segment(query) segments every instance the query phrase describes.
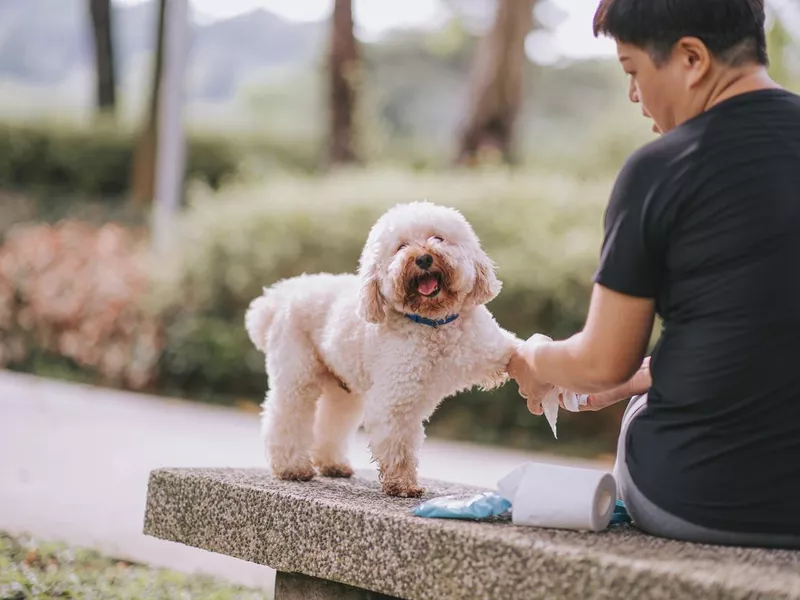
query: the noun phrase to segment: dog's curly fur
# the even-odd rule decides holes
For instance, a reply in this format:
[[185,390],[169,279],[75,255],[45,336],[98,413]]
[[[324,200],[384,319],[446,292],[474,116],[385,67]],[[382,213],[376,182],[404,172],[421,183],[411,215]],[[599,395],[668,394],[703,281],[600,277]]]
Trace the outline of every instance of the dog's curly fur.
[[[354,474],[348,460],[348,442],[361,423],[365,427],[374,459],[378,462],[383,491],[390,495],[410,497],[423,493],[417,482],[418,451],[424,438],[424,423],[444,398],[477,385],[487,390],[507,382],[506,366],[520,340],[497,324],[485,305],[499,293],[502,285],[470,224],[457,210],[424,202],[397,205],[384,214],[371,229],[361,257],[358,275],[308,274],[277,282],[252,302],[246,314],[245,325],[252,343],[265,354],[269,386],[262,416],[262,438],[274,473],[281,479],[310,480],[317,472],[328,477],[347,477]],[[436,320],[459,314],[453,322],[434,327],[407,319],[409,313]]]

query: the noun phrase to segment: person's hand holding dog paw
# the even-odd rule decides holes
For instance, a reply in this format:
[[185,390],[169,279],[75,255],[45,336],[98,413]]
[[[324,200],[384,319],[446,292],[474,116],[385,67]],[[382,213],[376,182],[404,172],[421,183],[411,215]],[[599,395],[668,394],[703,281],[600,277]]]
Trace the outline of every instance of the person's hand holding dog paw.
[[529,411],[535,415],[543,415],[542,401],[553,388],[553,385],[539,380],[536,375],[535,360],[535,351],[538,346],[554,341],[547,336],[540,334],[534,334],[531,338],[520,345],[508,365],[508,375],[518,383],[520,395],[526,399]]

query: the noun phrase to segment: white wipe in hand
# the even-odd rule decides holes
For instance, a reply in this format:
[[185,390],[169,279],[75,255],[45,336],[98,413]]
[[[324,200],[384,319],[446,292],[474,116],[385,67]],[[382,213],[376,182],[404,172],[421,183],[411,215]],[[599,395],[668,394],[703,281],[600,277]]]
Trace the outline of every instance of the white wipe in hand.
[[542,406],[544,414],[553,432],[555,438],[557,439],[557,431],[556,426],[559,407],[559,395],[562,395],[564,407],[571,412],[578,412],[581,406],[585,406],[588,402],[588,395],[579,394],[556,387],[554,387],[542,401]]

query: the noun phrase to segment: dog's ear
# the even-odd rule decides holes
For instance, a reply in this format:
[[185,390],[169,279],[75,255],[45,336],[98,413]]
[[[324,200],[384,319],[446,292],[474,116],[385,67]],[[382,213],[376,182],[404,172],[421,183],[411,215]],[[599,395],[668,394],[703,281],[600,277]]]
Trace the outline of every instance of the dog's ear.
[[496,277],[496,267],[489,257],[481,249],[475,262],[475,279],[472,291],[468,299],[476,306],[482,305],[487,303],[494,299],[500,293],[502,286],[502,282]]
[[386,314],[385,301],[380,291],[377,263],[374,257],[362,256],[360,267],[360,276],[361,282],[358,297],[358,315],[367,322],[374,323],[379,323],[385,318]]

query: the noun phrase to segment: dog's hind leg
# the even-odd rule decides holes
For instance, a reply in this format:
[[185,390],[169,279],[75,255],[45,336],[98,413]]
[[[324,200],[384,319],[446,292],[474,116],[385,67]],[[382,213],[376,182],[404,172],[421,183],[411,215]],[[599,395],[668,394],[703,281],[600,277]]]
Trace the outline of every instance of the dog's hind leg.
[[[269,375],[269,389],[263,407],[261,432],[266,454],[276,478],[289,480],[311,480],[315,474],[311,456],[315,410],[324,380],[324,367],[314,359],[313,349],[302,347],[298,339],[282,338],[275,345],[270,340],[270,347],[275,349],[267,358],[267,371]],[[298,360],[279,362],[278,357],[295,356]],[[305,356],[310,358],[306,362],[301,359]]]
[[280,479],[308,481],[316,474],[311,460],[311,449],[313,438],[314,411],[318,392],[307,388],[286,388],[278,386],[269,390],[263,406],[261,434],[266,453],[274,475]]
[[349,477],[354,474],[348,457],[349,443],[362,421],[363,406],[361,397],[345,390],[334,384],[326,385],[318,403],[315,423],[313,460],[322,476],[333,477]]

